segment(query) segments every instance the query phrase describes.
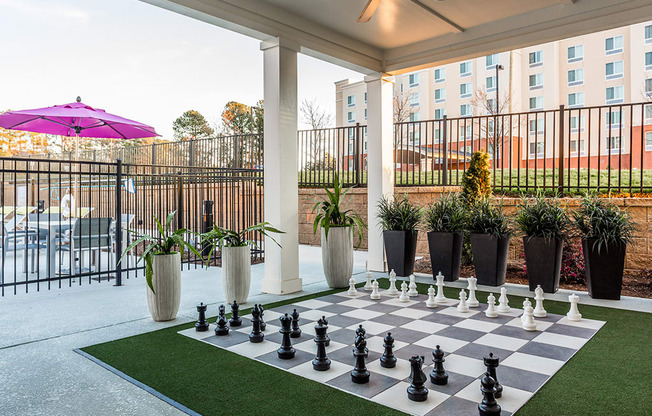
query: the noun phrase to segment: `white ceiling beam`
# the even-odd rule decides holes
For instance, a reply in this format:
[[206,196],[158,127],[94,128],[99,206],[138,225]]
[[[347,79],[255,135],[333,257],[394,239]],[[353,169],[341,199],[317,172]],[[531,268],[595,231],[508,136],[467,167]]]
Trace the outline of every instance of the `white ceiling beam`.
[[464,28],[454,22],[441,14],[435,10],[418,0],[411,0],[413,3],[422,8],[440,20],[445,23],[458,32],[464,32]]

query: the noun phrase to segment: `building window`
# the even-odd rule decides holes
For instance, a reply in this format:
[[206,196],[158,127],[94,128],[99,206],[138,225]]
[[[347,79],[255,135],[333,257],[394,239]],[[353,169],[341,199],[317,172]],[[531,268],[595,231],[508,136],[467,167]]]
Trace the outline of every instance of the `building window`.
[[622,60],[620,61],[610,62],[606,64],[606,80],[621,78],[623,77],[623,62]]
[[460,116],[463,117],[467,117],[472,116],[472,109],[470,104],[464,104],[460,106]]
[[498,112],[496,107],[496,103],[495,98],[487,98],[486,105],[486,110],[487,114],[497,114]]
[[[571,155],[577,155],[578,149],[577,150],[578,144],[578,140],[571,140],[570,143],[570,151]],[[585,153],[584,146],[584,140],[579,140],[579,148],[580,154],[582,157]]]
[[543,73],[538,73],[540,74],[534,74],[529,76],[529,84],[530,90],[534,90],[543,88]]
[[543,110],[543,96],[538,96],[540,97],[531,97],[529,100],[529,107],[530,111],[539,110]]
[[436,109],[435,112],[435,119],[442,119],[446,114],[445,108],[440,108],[442,109]]
[[645,27],[645,43],[652,43],[652,25],[649,25]]
[[410,94],[410,106],[418,106],[419,104],[419,93],[417,92],[415,92]]
[[569,70],[568,73],[568,86],[575,86],[582,85],[584,80],[583,73],[583,69],[579,68],[581,69]]
[[464,77],[469,76],[472,74],[472,61],[468,61],[460,63],[460,77]]
[[621,137],[619,136],[614,136],[610,137],[607,137],[607,150],[612,152],[619,153],[621,150]]
[[413,112],[415,113],[411,113],[409,118],[410,122],[418,122],[420,119],[420,113],[418,112]]
[[538,118],[529,121],[529,134],[532,135],[540,135],[544,134],[545,125],[544,120],[543,118]]
[[446,78],[446,73],[445,68],[438,68],[436,69],[435,70],[435,83],[444,82]]
[[355,106],[355,96],[353,95],[349,95],[347,99],[348,105],[350,107]]
[[367,103],[367,92],[365,92],[364,95],[364,101],[366,105]]
[[348,122],[350,123],[354,123],[355,121],[355,112],[350,111],[349,113],[348,111]]
[[583,116],[572,116],[570,117],[570,121],[571,133],[575,133],[577,132],[584,131],[585,121],[585,116],[581,115]]
[[472,93],[472,83],[462,83],[464,84],[460,84],[460,98],[467,98],[471,97]]
[[583,92],[579,92],[577,93],[573,93],[568,95],[568,104],[570,108],[582,107],[584,104],[584,94]]
[[414,74],[409,74],[409,85],[410,87],[414,87],[419,85],[419,74],[417,73],[412,73]]
[[[606,88],[606,104],[615,104],[624,102],[624,86],[615,86]],[[646,81],[646,91],[647,89],[647,79]]]
[[649,78],[645,80],[645,91],[646,97],[652,97],[652,79],[649,79]]
[[652,123],[652,104],[647,104],[649,105],[645,105],[645,118],[646,124],[650,124],[651,121]]
[[542,141],[536,141],[538,142],[533,142],[529,143],[529,153],[531,158],[535,158],[535,157],[539,158],[544,156],[544,142]]
[[486,78],[486,91],[489,92],[496,91],[496,78],[495,76],[491,76]]
[[440,143],[441,133],[440,129],[438,128],[437,127],[434,131],[434,135],[433,138],[434,144],[436,144]]
[[489,71],[489,69],[494,69],[495,67],[499,62],[499,55],[497,54],[494,54],[486,56],[486,67]]
[[652,70],[652,52],[646,52],[645,55],[645,69],[648,70]]
[[414,132],[415,131],[408,132],[409,146],[419,146],[420,139],[420,135],[418,131]]
[[470,139],[472,135],[472,126],[460,126],[459,129],[459,140],[462,141],[467,140],[465,139]]
[[543,65],[543,52],[541,49],[540,51],[530,52],[529,55],[529,65],[530,67],[534,67]]
[[648,151],[652,151],[652,132],[649,131],[645,133],[645,150]]
[[364,119],[367,120],[367,110],[365,107],[364,112]]
[[621,125],[621,112],[619,111],[611,111],[606,113],[606,124],[607,128],[619,128]]
[[577,45],[568,48],[568,63],[578,62],[583,60],[583,45]]
[[609,55],[623,52],[623,35],[618,36],[612,37],[605,39],[605,46],[606,54]]
[[435,102],[438,103],[445,102],[446,96],[446,89],[444,88],[438,88],[440,89],[435,89]]

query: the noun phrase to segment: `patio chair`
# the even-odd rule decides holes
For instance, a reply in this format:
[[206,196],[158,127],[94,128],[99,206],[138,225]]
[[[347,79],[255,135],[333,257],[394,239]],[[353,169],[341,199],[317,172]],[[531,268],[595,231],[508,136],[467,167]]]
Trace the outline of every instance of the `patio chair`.
[[[109,218],[80,218],[75,221],[71,234],[61,246],[58,247],[59,251],[71,251],[73,258],[71,274],[75,274],[76,270],[84,271],[84,261],[83,256],[84,252],[88,252],[92,256],[101,253],[101,250],[106,249],[109,255],[107,270],[109,270],[115,259],[115,254],[112,249],[113,240],[111,234],[113,219]],[[79,269],[75,266],[79,260]]]
[[2,254],[2,273],[4,278],[4,267],[6,264],[7,251],[19,251],[24,250],[23,263],[23,272],[27,274],[28,268],[28,255],[31,254],[31,271],[35,271],[35,264],[37,257],[35,251],[40,248],[45,248],[45,244],[40,244],[35,238],[36,234],[31,231],[25,230],[12,230],[8,229],[7,225],[3,224],[2,235],[0,235],[0,239]]
[[3,206],[1,207],[0,208],[0,215],[2,215],[2,220],[5,221],[13,212],[14,214],[14,208],[16,207],[10,206]]

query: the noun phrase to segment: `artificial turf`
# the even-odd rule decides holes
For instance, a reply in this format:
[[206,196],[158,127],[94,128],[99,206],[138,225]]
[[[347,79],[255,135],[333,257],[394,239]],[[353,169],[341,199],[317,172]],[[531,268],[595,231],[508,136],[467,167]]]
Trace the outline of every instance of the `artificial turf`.
[[[186,406],[204,415],[245,415],[254,414],[277,415],[341,415],[346,414],[369,415],[399,415],[403,413],[250,359],[178,334],[180,330],[192,327],[194,322],[83,348],[82,350]],[[609,415],[652,415],[652,314],[581,305],[580,310],[584,317],[607,322],[599,332],[522,408],[517,412],[516,416]],[[545,306],[549,313],[566,314],[569,303],[546,301]],[[297,298],[266,305],[266,309],[297,302]],[[457,289],[446,287],[445,294],[450,298],[457,298]],[[510,296],[511,305],[519,305],[524,299],[517,296]],[[323,296],[336,291],[328,291],[300,298],[300,300]],[[486,302],[487,293],[477,292],[480,302]],[[427,285],[418,284],[419,293],[427,293]],[[383,288],[389,287],[386,279],[379,282]]]

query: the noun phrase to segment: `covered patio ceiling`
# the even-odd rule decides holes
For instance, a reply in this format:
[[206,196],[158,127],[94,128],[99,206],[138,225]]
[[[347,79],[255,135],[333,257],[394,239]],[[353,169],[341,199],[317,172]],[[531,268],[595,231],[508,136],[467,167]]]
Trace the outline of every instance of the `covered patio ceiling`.
[[381,72],[397,74],[431,66],[580,35],[648,20],[652,15],[652,0],[380,0],[372,18],[366,23],[356,22],[368,0],[141,0],[146,2],[262,40],[272,37],[284,38],[297,43],[301,52],[367,74]]

